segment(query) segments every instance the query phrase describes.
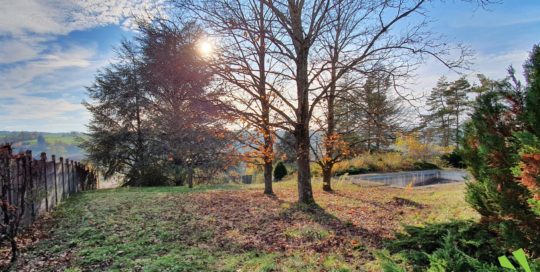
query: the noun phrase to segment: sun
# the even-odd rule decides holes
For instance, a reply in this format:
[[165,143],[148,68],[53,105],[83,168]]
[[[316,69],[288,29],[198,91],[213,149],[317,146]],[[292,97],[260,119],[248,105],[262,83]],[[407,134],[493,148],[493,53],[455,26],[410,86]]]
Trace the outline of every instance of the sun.
[[206,40],[201,40],[198,44],[198,51],[200,55],[204,57],[208,57],[212,55],[214,51],[214,47],[212,42],[209,40],[204,39]]

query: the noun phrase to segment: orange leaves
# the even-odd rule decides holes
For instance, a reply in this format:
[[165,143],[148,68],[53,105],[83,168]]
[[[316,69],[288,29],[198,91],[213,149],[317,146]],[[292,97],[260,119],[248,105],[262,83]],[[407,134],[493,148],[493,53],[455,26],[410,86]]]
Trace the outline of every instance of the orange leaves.
[[535,200],[540,200],[540,185],[537,179],[540,174],[540,154],[536,153],[537,154],[523,154],[521,157],[521,177],[517,179],[532,193]]
[[413,189],[413,181],[412,181],[410,182],[409,182],[405,188],[406,192],[410,193]]
[[340,158],[346,157],[350,155],[351,151],[348,143],[343,139],[342,135],[335,133],[325,136],[322,143],[324,151],[319,161],[324,165],[327,165],[336,162]]

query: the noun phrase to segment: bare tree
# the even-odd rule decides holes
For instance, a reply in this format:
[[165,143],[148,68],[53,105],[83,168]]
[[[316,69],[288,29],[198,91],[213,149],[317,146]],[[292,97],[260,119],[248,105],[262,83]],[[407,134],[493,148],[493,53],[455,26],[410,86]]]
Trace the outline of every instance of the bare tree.
[[[275,61],[274,65],[265,67],[267,81],[270,77],[283,88],[271,87],[268,81],[265,96],[251,91],[249,99],[257,100],[261,97],[270,97],[273,101],[267,105],[277,118],[270,123],[276,127],[292,129],[295,139],[297,154],[299,203],[314,203],[310,174],[310,126],[322,100],[332,103],[332,96],[343,92],[336,85],[343,77],[353,71],[360,72],[369,71],[376,67],[389,67],[392,83],[397,84],[398,77],[410,74],[414,67],[428,57],[433,57],[452,69],[465,66],[470,52],[464,47],[459,45],[455,47],[456,52],[439,36],[426,30],[428,23],[425,7],[430,1],[426,0],[407,1],[403,0],[388,1],[376,0],[357,1],[353,0],[259,0],[221,0],[221,9],[211,14],[217,18],[222,18],[219,22],[224,29],[231,28],[236,30],[235,34],[223,32],[233,39],[243,37],[259,42],[264,41],[265,56]],[[239,51],[236,55],[241,66],[229,66],[231,70],[249,69],[242,72],[243,77],[232,77],[233,81],[244,82],[247,77],[260,78],[257,74],[262,68],[253,69],[251,55],[253,50],[244,48],[246,43],[239,42],[234,49]],[[265,27],[263,40],[254,30],[242,29],[242,24],[238,25],[237,20],[248,22],[257,22],[257,18],[263,21]],[[247,6],[263,11],[264,17],[257,17],[250,13],[243,13]],[[193,9],[209,2],[191,0],[185,7]],[[237,11],[226,15],[228,6]],[[333,135],[332,130],[327,130],[326,135]],[[406,19],[415,17],[414,22]],[[228,42],[224,47],[230,50]],[[457,58],[448,58],[451,54]]]
[[261,158],[264,171],[265,194],[273,194],[272,185],[272,173],[274,157],[275,127],[280,125],[273,122],[272,111],[272,105],[275,100],[271,95],[274,90],[279,88],[279,83],[272,73],[279,61],[269,53],[273,50],[267,38],[269,26],[274,19],[264,3],[258,0],[219,0],[217,1],[178,1],[179,7],[188,7],[193,12],[202,25],[206,27],[210,37],[215,38],[220,44],[214,56],[209,57],[212,69],[218,77],[219,85],[226,90],[222,100],[228,107],[230,113],[240,121],[245,129],[243,135],[252,140],[245,144],[255,152],[249,152],[255,159]]
[[[394,83],[399,76],[409,74],[415,66],[428,56],[434,57],[451,69],[464,66],[470,53],[466,48],[458,45],[455,49],[458,57],[453,59],[446,58],[454,51],[440,37],[426,30],[427,16],[423,7],[430,1],[363,1],[345,0],[323,1],[295,1],[263,0],[276,18],[268,38],[279,50],[275,53],[281,56],[283,66],[280,75],[293,81],[296,87],[296,92],[292,100],[282,92],[275,95],[296,114],[292,118],[283,113],[280,117],[294,127],[297,152],[299,202],[313,203],[309,164],[310,123],[319,103],[324,100],[333,104],[332,97],[343,91],[337,88],[337,84],[344,76],[353,71],[369,71],[375,67],[391,67],[388,71]],[[402,27],[399,32],[395,30],[400,23],[413,16],[420,17],[419,23]],[[332,136],[335,132],[327,129],[326,135]],[[334,124],[330,113],[328,124]],[[327,55],[321,58],[325,51]],[[275,110],[279,113],[287,112]],[[382,65],[392,63],[390,66]]]

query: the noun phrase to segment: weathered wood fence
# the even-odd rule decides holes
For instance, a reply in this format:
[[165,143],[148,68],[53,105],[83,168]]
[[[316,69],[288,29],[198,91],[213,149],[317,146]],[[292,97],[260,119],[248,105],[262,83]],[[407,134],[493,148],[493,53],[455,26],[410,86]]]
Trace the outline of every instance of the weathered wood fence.
[[[24,153],[12,154],[10,145],[0,146],[0,185],[2,189],[2,201],[17,211],[21,216],[20,220],[21,225],[29,225],[43,213],[51,210],[68,197],[80,191],[96,189],[98,185],[98,176],[95,171],[81,163],[60,157],[57,159],[54,154],[49,159],[45,153],[41,153],[38,159],[34,158],[31,151],[27,151]],[[6,211],[0,210],[0,218],[4,218]]]

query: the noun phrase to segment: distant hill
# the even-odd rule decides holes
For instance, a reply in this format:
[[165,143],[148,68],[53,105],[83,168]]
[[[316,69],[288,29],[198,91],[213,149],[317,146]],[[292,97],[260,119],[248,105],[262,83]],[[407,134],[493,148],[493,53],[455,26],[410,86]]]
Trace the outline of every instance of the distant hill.
[[53,155],[79,161],[86,157],[83,150],[77,146],[85,135],[79,132],[54,133],[44,132],[14,131],[0,131],[0,144],[7,143],[11,143],[15,153],[27,150],[31,150],[36,158],[42,152],[46,152],[48,156]]

